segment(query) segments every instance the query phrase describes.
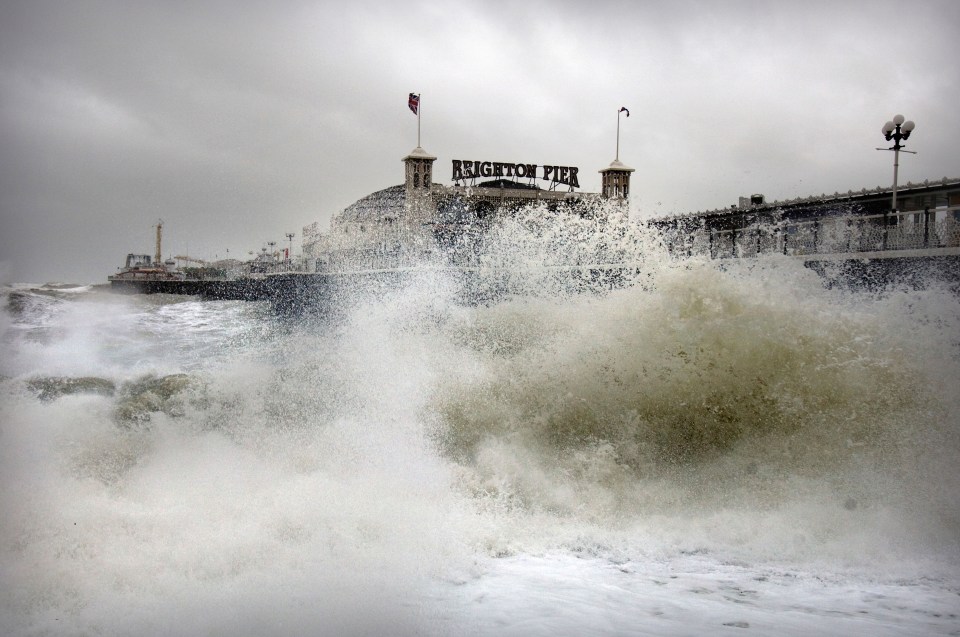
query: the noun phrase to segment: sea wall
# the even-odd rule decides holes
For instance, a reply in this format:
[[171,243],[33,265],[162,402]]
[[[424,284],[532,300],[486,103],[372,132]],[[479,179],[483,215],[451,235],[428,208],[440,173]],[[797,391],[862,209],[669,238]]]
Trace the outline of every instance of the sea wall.
[[121,293],[142,294],[163,294],[190,295],[213,300],[242,300],[251,301],[269,298],[267,281],[263,279],[209,280],[127,280],[112,279],[111,284],[112,291]]

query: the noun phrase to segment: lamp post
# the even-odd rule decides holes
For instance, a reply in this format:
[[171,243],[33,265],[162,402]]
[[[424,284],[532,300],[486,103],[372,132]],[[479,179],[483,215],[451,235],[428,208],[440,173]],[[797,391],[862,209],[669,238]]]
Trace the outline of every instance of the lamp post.
[[[899,154],[903,147],[901,141],[908,139],[915,126],[914,121],[905,121],[904,115],[898,114],[892,120],[885,123],[882,129],[882,133],[887,141],[894,140],[894,145],[887,149],[877,149],[880,150],[893,150],[895,155],[894,164],[894,173],[891,209],[895,215],[897,208],[897,190],[899,159]],[[916,154],[914,151],[904,151],[912,154]]]
[[294,236],[295,238],[295,233],[290,232],[285,234],[289,241],[289,246],[287,254],[287,260],[289,261],[292,257],[293,252],[292,251],[292,243]]

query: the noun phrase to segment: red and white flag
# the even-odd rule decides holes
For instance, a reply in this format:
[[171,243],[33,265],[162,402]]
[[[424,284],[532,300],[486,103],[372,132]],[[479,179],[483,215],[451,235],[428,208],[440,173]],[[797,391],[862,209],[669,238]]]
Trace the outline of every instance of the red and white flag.
[[408,106],[414,114],[418,114],[419,103],[420,101],[420,97],[418,94],[410,93],[408,100]]

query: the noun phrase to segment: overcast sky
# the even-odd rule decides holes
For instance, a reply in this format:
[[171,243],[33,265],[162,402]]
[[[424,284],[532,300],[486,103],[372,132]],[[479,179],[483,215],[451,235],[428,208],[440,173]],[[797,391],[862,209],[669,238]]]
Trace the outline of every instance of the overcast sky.
[[900,182],[960,176],[960,2],[588,1],[330,2],[1,0],[0,19],[0,281],[104,282],[130,252],[153,253],[153,225],[164,219],[164,256],[242,257],[294,231],[296,252],[303,226],[318,220],[325,229],[334,213],[372,191],[402,182],[401,158],[416,146],[416,118],[406,106],[408,92],[422,93],[422,146],[437,157],[436,181],[449,184],[453,158],[579,166],[582,191],[599,190],[599,171],[615,158],[617,110],[626,105],[632,116],[621,121],[620,159],[633,168],[632,214],[644,218],[727,206],[756,191],[774,200],[891,184],[893,153],[879,151],[882,124],[899,112],[917,123],[907,148],[920,153],[901,157]]

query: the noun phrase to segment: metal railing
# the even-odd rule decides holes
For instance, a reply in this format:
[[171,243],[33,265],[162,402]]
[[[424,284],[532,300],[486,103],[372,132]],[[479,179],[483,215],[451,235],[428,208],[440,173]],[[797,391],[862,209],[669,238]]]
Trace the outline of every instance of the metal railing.
[[960,247],[960,206],[915,211],[861,216],[844,216],[788,221],[772,224],[759,224],[737,229],[717,230],[702,227],[692,232],[666,229],[664,238],[670,252],[677,256],[709,256],[716,259],[750,257],[766,254],[782,254],[792,256],[881,252],[911,250],[935,250]]
[[[960,206],[917,211],[859,216],[843,216],[783,221],[778,223],[758,224],[736,229],[718,230],[701,227],[692,231],[664,228],[661,238],[669,253],[677,257],[708,256],[713,259],[746,258],[775,254],[791,256],[861,254],[903,251],[940,251],[944,248],[960,248]],[[523,269],[522,265],[496,264],[487,262],[466,245],[441,249],[432,245],[433,250],[373,249],[343,250],[327,253],[321,258],[298,257],[261,265],[254,277],[290,273],[345,274],[431,268],[484,269]],[[576,255],[570,263],[548,259],[540,264],[540,269],[578,270],[632,268],[636,266],[636,258],[611,248],[602,254]]]

